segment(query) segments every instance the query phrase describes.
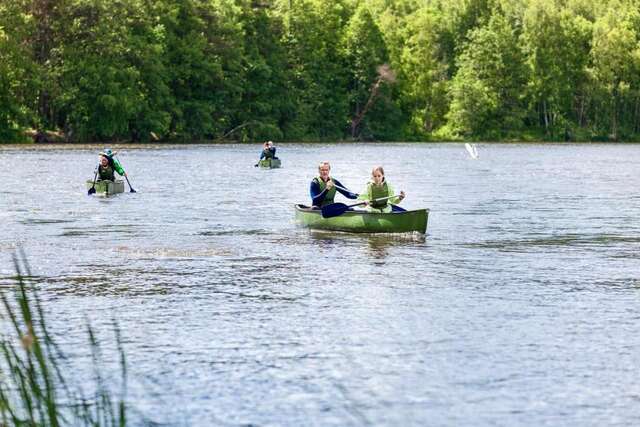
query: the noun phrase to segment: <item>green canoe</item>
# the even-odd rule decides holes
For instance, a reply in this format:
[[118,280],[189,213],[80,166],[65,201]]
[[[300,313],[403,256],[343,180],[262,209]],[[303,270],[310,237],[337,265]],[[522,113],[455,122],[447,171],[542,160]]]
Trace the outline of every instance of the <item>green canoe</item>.
[[[96,195],[101,196],[109,196],[115,194],[124,192],[124,181],[120,180],[113,181],[107,180],[96,180],[95,185]],[[87,189],[91,189],[93,185],[94,181],[92,180],[87,180],[86,183]]]
[[314,209],[304,205],[295,204],[296,221],[300,224],[311,229],[366,233],[394,233],[417,232],[426,233],[429,209],[423,209],[390,213],[376,213],[359,210],[347,211],[341,215],[329,218],[322,218],[320,209]]
[[280,159],[276,159],[270,158],[272,159],[263,159],[258,162],[258,165],[262,168],[280,168],[281,166],[281,161]]

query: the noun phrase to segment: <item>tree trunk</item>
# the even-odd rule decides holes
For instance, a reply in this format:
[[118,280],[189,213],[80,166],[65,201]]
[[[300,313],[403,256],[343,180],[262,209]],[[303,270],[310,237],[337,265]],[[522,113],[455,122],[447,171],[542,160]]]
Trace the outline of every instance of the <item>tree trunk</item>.
[[611,118],[611,135],[614,141],[617,141],[618,137],[618,122],[617,118],[618,102],[618,82],[614,83],[613,95],[613,102]]
[[549,132],[549,120],[547,110],[547,106],[546,101],[547,100],[543,101],[543,117],[546,135],[547,134],[548,136]]
[[358,128],[365,116],[368,111],[372,106],[378,94],[380,85],[384,79],[381,77],[379,77],[374,85],[372,89],[368,100],[361,112],[356,114],[352,120],[351,127],[352,138],[356,138],[359,133],[359,129]]

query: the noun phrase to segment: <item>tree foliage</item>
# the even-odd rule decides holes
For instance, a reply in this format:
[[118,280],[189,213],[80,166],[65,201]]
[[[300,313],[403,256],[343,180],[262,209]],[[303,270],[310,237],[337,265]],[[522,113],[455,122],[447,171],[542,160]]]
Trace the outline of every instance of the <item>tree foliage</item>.
[[0,141],[18,141],[33,133],[56,131],[69,141],[234,139],[240,141],[269,140],[400,140],[513,138],[633,140],[640,135],[640,3],[630,0],[198,0],[15,0],[0,2]]

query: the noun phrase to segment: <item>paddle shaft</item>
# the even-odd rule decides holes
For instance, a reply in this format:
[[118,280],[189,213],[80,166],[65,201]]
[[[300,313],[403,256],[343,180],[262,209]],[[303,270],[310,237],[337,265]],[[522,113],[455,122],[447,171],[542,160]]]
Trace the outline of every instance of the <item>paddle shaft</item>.
[[130,192],[134,193],[137,191],[133,189],[131,185],[127,175],[126,176],[126,171],[124,176],[130,189]]
[[399,196],[395,195],[392,195],[394,196],[389,196],[381,198],[374,199],[369,201],[365,201],[349,205],[346,206],[351,207],[367,204],[368,203],[381,201],[388,200]]
[[124,175],[127,182],[130,188],[130,192],[134,193],[136,192],[132,187],[127,176],[128,175]]
[[352,207],[366,204],[372,202],[382,201],[397,197],[396,195],[386,197],[374,199],[370,201],[365,201],[349,205],[341,203],[337,203],[331,204],[326,206],[321,209],[321,214],[323,218],[329,218],[341,215],[347,211]]
[[88,191],[88,195],[95,193],[95,185],[97,177],[99,166],[96,169],[94,176],[94,178],[92,186]]

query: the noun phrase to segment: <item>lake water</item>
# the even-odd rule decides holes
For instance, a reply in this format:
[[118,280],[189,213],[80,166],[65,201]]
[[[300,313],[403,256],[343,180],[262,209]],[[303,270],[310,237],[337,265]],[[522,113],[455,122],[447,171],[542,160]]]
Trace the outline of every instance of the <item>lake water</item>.
[[[88,197],[84,182],[92,177],[100,147],[62,148],[0,147],[0,281],[8,283],[13,271],[11,257],[19,245],[25,250],[57,340],[77,360],[86,360],[86,320],[99,330],[107,360],[115,359],[111,322],[115,318],[120,326],[129,365],[128,401],[133,409],[132,424],[177,425],[448,426],[637,425],[640,414],[640,145],[592,144],[478,144],[479,159],[473,161],[462,144],[282,144],[277,148],[284,168],[272,170],[255,168],[261,145],[120,147],[120,158],[137,192],[106,198]],[[358,235],[310,231],[295,226],[293,204],[309,202],[308,187],[320,160],[331,161],[333,175],[355,192],[362,190],[374,165],[383,164],[389,182],[406,192],[405,208],[431,208],[427,235]],[[78,362],[80,377],[88,364]]]

